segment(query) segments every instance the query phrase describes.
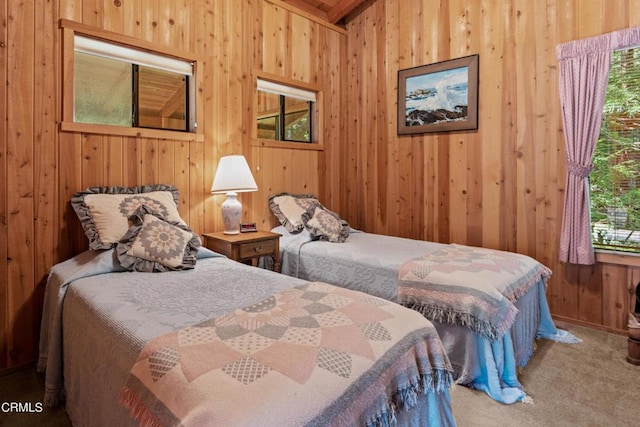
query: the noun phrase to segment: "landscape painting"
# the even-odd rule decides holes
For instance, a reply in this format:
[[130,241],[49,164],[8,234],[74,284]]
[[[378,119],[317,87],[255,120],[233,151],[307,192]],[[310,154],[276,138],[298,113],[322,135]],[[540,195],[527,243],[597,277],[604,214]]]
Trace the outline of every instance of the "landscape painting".
[[465,57],[398,71],[398,134],[407,134],[477,129],[478,79],[478,54]]

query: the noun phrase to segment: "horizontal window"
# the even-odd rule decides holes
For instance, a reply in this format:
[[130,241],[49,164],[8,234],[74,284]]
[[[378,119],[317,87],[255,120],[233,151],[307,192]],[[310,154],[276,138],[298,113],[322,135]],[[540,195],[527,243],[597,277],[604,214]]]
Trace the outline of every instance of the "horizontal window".
[[66,20],[60,19],[63,37],[62,47],[63,103],[61,129],[71,131],[142,136],[169,137],[168,130],[173,132],[172,138],[203,141],[203,136],[197,127],[197,120],[202,114],[197,108],[201,95],[197,89],[202,83],[202,77],[197,74],[198,64],[194,56],[184,56],[184,52]]
[[188,121],[189,113],[188,91],[189,79],[192,74],[192,65],[187,62],[82,36],[76,35],[74,39],[74,122],[188,131],[190,127]]
[[257,138],[281,141],[301,142],[308,143],[313,142],[313,117],[317,97],[316,92],[263,79],[257,78],[257,85],[257,112]]

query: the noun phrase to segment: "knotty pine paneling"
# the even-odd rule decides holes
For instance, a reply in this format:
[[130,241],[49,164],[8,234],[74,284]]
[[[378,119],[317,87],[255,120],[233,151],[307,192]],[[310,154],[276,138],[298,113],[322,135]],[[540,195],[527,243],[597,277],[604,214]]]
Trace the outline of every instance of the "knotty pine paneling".
[[[342,177],[343,191],[329,191],[325,200],[354,226],[371,232],[421,239],[483,246],[522,253],[536,258],[554,270],[547,293],[552,313],[557,317],[616,331],[624,331],[628,311],[631,307],[630,289],[638,283],[637,259],[620,264],[600,263],[594,266],[566,266],[557,261],[566,174],[565,150],[559,104],[556,47],[561,42],[588,37],[640,24],[640,3],[636,0],[549,0],[541,3],[524,0],[377,0],[347,24],[346,105],[346,137],[340,142],[341,164],[326,164],[326,175]],[[460,57],[479,53],[479,129],[472,131],[397,136],[396,121],[398,70]]]
[[7,228],[5,238],[8,246],[6,260],[6,275],[3,279],[7,281],[5,307],[7,319],[5,334],[7,352],[5,356],[7,361],[23,356],[18,349],[12,347],[11,342],[26,341],[32,349],[35,336],[37,312],[34,289],[35,273],[34,255],[36,242],[35,233],[35,195],[34,186],[36,182],[34,161],[36,157],[35,138],[35,91],[36,79],[33,71],[36,60],[33,50],[36,26],[36,7],[32,4],[9,4],[7,6],[7,15],[13,19],[6,19],[7,37],[4,50],[7,55],[7,86],[5,103],[10,100],[20,100],[20,102],[8,102],[6,118],[7,124],[6,137],[6,174],[3,184],[8,190],[6,194],[6,217]]
[[[256,177],[260,191],[241,195],[245,217],[268,229],[274,221],[265,203],[269,194],[285,191],[314,193],[355,227],[374,232],[444,242],[458,242],[520,252],[536,257],[554,270],[547,295],[555,317],[622,332],[634,300],[630,291],[640,279],[639,267],[602,263],[592,267],[563,266],[556,262],[565,177],[564,146],[557,91],[556,44],[639,24],[640,6],[636,0],[548,0],[540,4],[526,0],[376,0],[341,30],[276,0],[151,0],[147,1],[55,0],[35,5],[26,2],[7,0],[0,2],[0,74],[4,82],[0,110],[5,116],[0,128],[0,370],[22,365],[35,360],[42,283],[50,266],[86,248],[86,239],[68,202],[73,193],[90,185],[142,185],[163,180],[181,189],[180,212],[197,233],[222,229],[219,207],[225,198],[208,193],[220,155],[245,153]],[[61,17],[168,47],[188,50],[203,58],[203,142],[61,132],[58,128],[61,108],[60,36],[57,22]],[[397,70],[475,53],[480,54],[480,118],[478,131],[397,137],[396,129]],[[324,92],[323,151],[313,151],[263,147],[252,141],[254,69],[320,85]]]
[[[10,329],[8,271],[8,221],[7,172],[8,168],[7,155],[7,140],[8,120],[0,120],[0,127],[0,173],[0,219],[0,367],[5,367],[9,365],[8,360],[9,353],[8,334]],[[8,76],[8,25],[0,25],[0,81],[5,82]],[[7,92],[4,88],[0,93],[0,113],[6,118],[8,117],[7,100]],[[7,23],[8,10],[6,2],[1,2],[0,7],[0,22]],[[12,311],[11,318],[16,315]]]
[[[113,185],[130,186],[163,182],[180,188],[179,212],[197,233],[219,231],[223,227],[219,208],[225,197],[210,195],[210,188],[220,155],[244,153],[254,171],[260,191],[240,196],[245,208],[244,218],[268,227],[274,222],[266,202],[270,192],[295,191],[322,194],[318,169],[325,156],[323,151],[294,150],[252,146],[254,87],[253,70],[260,70],[317,85],[336,95],[327,105],[325,143],[332,160],[339,156],[335,148],[343,137],[344,67],[346,56],[346,31],[319,21],[277,0],[147,0],[143,1],[79,0],[55,0],[37,3],[8,0],[0,2],[0,80],[4,81],[0,109],[4,116],[0,126],[0,371],[33,362],[36,358],[43,286],[49,267],[87,248],[87,240],[69,203],[72,194],[89,186]],[[61,116],[61,36],[57,20],[66,19],[171,48],[188,51],[203,59],[198,72],[203,73],[201,88],[204,121],[197,124],[204,134],[204,142],[71,132],[59,131]]]

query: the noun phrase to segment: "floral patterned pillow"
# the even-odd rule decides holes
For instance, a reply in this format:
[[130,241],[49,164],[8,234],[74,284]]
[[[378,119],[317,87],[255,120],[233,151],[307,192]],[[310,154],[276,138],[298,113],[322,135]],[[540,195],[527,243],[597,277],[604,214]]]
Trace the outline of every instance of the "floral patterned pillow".
[[148,206],[152,212],[169,220],[187,226],[179,214],[177,208],[179,197],[178,189],[167,184],[153,185],[132,187],[92,187],[84,191],[75,193],[71,199],[71,203],[78,217],[89,240],[89,248],[93,250],[108,249],[114,247],[127,231],[129,227],[128,219],[140,205]]
[[341,243],[345,241],[349,234],[350,228],[347,222],[343,220],[336,214],[328,210],[318,203],[317,205],[311,207],[303,214],[302,219],[306,228],[310,231],[312,238],[337,243]]
[[142,205],[128,218],[132,223],[131,227],[116,247],[116,252],[122,266],[132,271],[157,272],[195,268],[197,250],[201,245],[200,238],[185,225],[169,221],[155,213],[152,208]]
[[297,195],[285,193],[269,196],[269,207],[280,222],[290,233],[300,233],[305,227],[302,216],[309,208],[320,204],[315,196],[305,194]]

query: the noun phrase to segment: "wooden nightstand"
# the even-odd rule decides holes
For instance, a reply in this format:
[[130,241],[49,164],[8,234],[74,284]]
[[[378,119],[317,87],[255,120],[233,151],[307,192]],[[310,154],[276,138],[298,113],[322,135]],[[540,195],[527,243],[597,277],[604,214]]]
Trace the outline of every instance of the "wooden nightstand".
[[233,260],[253,265],[253,260],[263,256],[271,256],[274,262],[273,267],[273,271],[280,272],[279,238],[281,234],[265,231],[259,231],[236,234],[232,235],[221,232],[203,234],[204,246],[209,249],[224,255]]

